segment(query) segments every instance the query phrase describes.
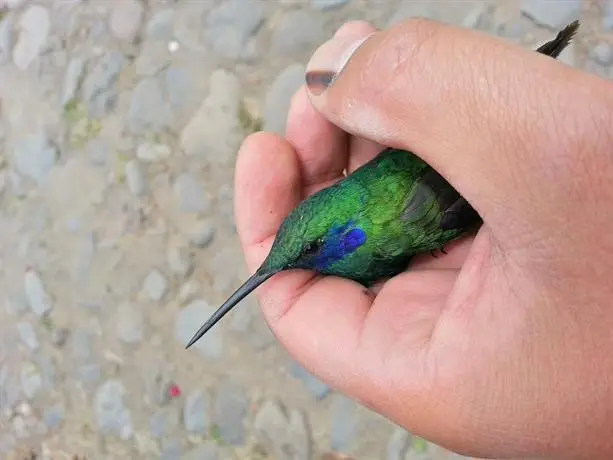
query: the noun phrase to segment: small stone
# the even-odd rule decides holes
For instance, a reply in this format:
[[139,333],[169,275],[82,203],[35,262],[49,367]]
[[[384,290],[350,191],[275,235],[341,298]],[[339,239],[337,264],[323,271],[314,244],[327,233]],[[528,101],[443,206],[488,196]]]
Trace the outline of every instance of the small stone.
[[21,388],[19,384],[19,379],[13,373],[11,368],[7,365],[0,362],[0,410],[5,411],[12,408],[21,398]]
[[61,102],[62,106],[64,107],[75,98],[76,92],[83,78],[85,70],[85,59],[81,57],[75,57],[70,60],[67,66],[64,79]]
[[357,422],[356,417],[356,406],[354,402],[348,398],[342,395],[336,395],[332,403],[331,412],[332,425],[331,430],[331,449],[338,452],[348,452],[351,444],[354,440]]
[[17,324],[18,332],[20,336],[22,341],[33,351],[37,350],[40,344],[36,334],[33,327],[30,323],[22,322]]
[[82,93],[87,107],[89,117],[101,117],[107,114],[114,105],[116,98],[116,83],[124,64],[124,58],[120,52],[112,49],[101,57],[83,83]]
[[222,440],[231,445],[240,445],[244,443],[246,434],[245,432],[244,421],[250,401],[243,388],[230,381],[226,381],[218,387],[214,408],[214,412],[215,422],[219,430],[219,434]]
[[172,8],[168,8],[157,11],[149,21],[147,25],[146,30],[148,37],[159,40],[169,40],[173,35],[173,31],[172,31],[175,12]]
[[291,55],[306,47],[312,48],[314,44],[322,42],[325,36],[325,32],[322,23],[317,15],[312,12],[301,10],[294,10],[287,13],[285,17],[276,29],[273,35],[271,48],[274,53],[282,53]]
[[144,320],[142,311],[130,304],[123,303],[118,306],[116,329],[117,337],[124,342],[130,344],[138,343],[143,339]]
[[48,294],[38,273],[32,270],[28,270],[24,276],[24,288],[25,294],[31,309],[36,315],[40,317],[48,313],[52,308],[50,296]]
[[139,164],[138,160],[131,160],[126,163],[125,168],[125,174],[126,180],[128,187],[132,194],[136,196],[140,196],[144,195],[146,190],[146,186],[144,174]]
[[348,3],[349,0],[311,0],[311,5],[316,9],[324,11],[340,8],[341,7]]
[[158,270],[154,268],[148,275],[145,279],[143,283],[142,289],[145,294],[152,300],[159,302],[165,296],[168,291],[169,287],[168,282],[164,275]]
[[[179,312],[175,324],[175,339],[185,345],[186,345],[198,328],[201,323],[215,312],[216,308],[211,306],[203,299],[199,299],[190,303]],[[210,359],[217,359],[221,357],[223,349],[222,344],[222,337],[220,328],[213,328],[191,347],[195,349],[204,357]]]
[[99,366],[95,364],[89,364],[80,366],[77,370],[77,379],[84,382],[93,382],[97,381],[100,377],[101,373]]
[[180,460],[220,460],[220,451],[218,446],[212,442],[207,442],[190,451],[183,456]]
[[61,405],[57,404],[56,405],[49,407],[44,410],[43,417],[44,422],[48,428],[52,430],[58,428],[62,421],[64,417],[64,411]]
[[481,23],[483,17],[487,11],[487,4],[483,3],[478,5],[467,14],[462,22],[462,26],[465,28],[478,29]]
[[15,161],[17,171],[21,174],[28,177],[40,185],[44,182],[57,160],[58,152],[56,148],[51,142],[47,135],[43,131],[39,131],[34,134],[28,136],[17,142],[13,151],[13,157]]
[[107,162],[109,154],[110,148],[108,141],[104,138],[99,136],[87,142],[86,151],[92,163],[97,166],[104,166]]
[[597,45],[590,51],[590,55],[594,60],[600,64],[607,66],[611,65],[613,62],[613,47],[610,43],[602,42]]
[[405,460],[406,455],[410,447],[411,443],[411,435],[405,430],[400,428],[396,428],[392,434],[388,442],[387,447],[387,451],[386,460]]
[[180,289],[178,294],[178,298],[181,303],[184,303],[192,300],[199,293],[200,289],[200,285],[195,280],[190,280],[185,283]]
[[25,402],[22,402],[17,408],[16,412],[21,415],[25,417],[29,417],[32,413],[32,407],[29,403]]
[[206,193],[203,187],[196,177],[189,173],[181,173],[176,179],[173,187],[176,198],[178,200],[181,211],[185,213],[204,213],[209,211],[211,207],[210,202],[210,198]]
[[18,40],[13,50],[13,63],[21,70],[26,70],[29,66],[41,53],[47,41],[51,27],[50,17],[47,9],[38,5],[32,5],[22,15],[18,25],[20,30]]
[[209,417],[210,409],[210,398],[208,394],[200,391],[196,391],[191,393],[186,397],[183,410],[183,422],[186,429],[191,433],[199,435],[207,434],[210,423]]
[[163,90],[158,80],[152,77],[147,77],[140,81],[133,90],[127,117],[128,128],[135,134],[153,134],[161,132],[164,128],[169,127],[171,122],[171,116],[170,109],[163,97]]
[[228,0],[210,11],[206,19],[206,37],[211,44],[214,52],[224,57],[232,59],[247,58],[254,57],[248,45],[251,36],[256,33],[265,20],[264,2],[260,0],[252,0],[246,3],[241,0]]
[[133,428],[131,415],[128,409],[124,405],[123,398],[127,391],[118,380],[109,380],[98,387],[94,397],[94,410],[99,430],[104,434],[114,434],[124,440],[130,439],[133,434]]
[[289,368],[290,374],[296,378],[302,381],[309,391],[315,396],[316,400],[320,400],[327,396],[330,391],[329,386],[310,374],[307,370],[294,361],[292,361]]
[[166,431],[166,416],[164,411],[158,410],[149,420],[149,425],[150,431],[154,438],[159,439],[163,437]]
[[[180,441],[173,440],[169,441],[163,440],[161,449],[160,460],[185,460],[185,457],[180,456],[182,450]],[[202,457],[197,457],[197,460],[201,460]]]
[[51,341],[53,345],[59,348],[64,346],[69,336],[69,330],[64,327],[57,327],[52,330],[51,337]]
[[76,329],[72,335],[72,346],[74,355],[77,359],[84,360],[91,358],[92,350],[91,338],[90,334],[80,329]]
[[43,385],[43,381],[41,376],[39,372],[34,365],[30,364],[26,364],[22,369],[20,378],[21,382],[22,389],[26,397],[31,400],[41,390]]
[[285,134],[285,129],[287,118],[287,114],[289,110],[292,96],[299,87],[303,84],[305,68],[302,64],[292,64],[281,72],[276,78],[268,90],[265,100],[264,109],[264,130],[274,132],[281,135]]
[[184,69],[179,67],[171,66],[165,70],[165,78],[166,90],[171,107],[175,109],[180,109],[189,105],[193,96],[194,86],[192,76]]
[[122,1],[113,3],[113,7],[109,21],[109,26],[111,31],[119,40],[130,41],[134,40],[139,29],[144,13],[144,7],[138,0],[123,0]]
[[29,307],[26,297],[20,295],[10,299],[6,299],[5,304],[6,311],[11,314],[21,316]]
[[184,229],[184,233],[188,238],[192,245],[201,249],[209,246],[213,239],[215,232],[214,222],[210,219],[202,219]]
[[136,75],[140,77],[150,77],[154,76],[167,66],[170,59],[170,53],[166,43],[158,41],[154,41],[150,42],[147,42],[142,46],[141,51],[135,63]]
[[0,22],[0,63],[3,64],[7,63],[11,57],[11,52],[13,48],[13,31],[14,15],[6,15]]
[[522,0],[520,7],[522,12],[527,16],[533,19],[537,24],[556,29],[560,28],[580,16],[582,0]]
[[168,249],[167,254],[167,260],[171,271],[177,276],[181,278],[184,278],[190,274],[193,268],[193,256],[188,246],[171,245]]
[[139,145],[137,149],[137,158],[144,161],[151,162],[155,162],[160,161],[166,159],[171,156],[171,151],[170,147],[164,144],[154,143],[144,143]]

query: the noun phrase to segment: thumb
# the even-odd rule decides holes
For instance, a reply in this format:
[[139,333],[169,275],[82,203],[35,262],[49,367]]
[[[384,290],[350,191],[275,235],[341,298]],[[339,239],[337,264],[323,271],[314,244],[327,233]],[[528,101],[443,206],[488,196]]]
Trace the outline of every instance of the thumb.
[[612,100],[610,82],[566,66],[543,54],[523,49],[489,35],[423,19],[411,19],[389,30],[376,32],[353,43],[345,38],[332,39],[317,50],[308,65],[306,79],[312,103],[322,114],[348,132],[388,146],[409,150],[421,157],[449,181],[473,206],[492,229],[493,233],[514,231],[524,233],[527,225],[539,224],[550,215],[551,206],[559,208],[561,189],[555,185],[572,178],[577,169],[578,153],[586,151],[586,143],[611,129],[605,126]]

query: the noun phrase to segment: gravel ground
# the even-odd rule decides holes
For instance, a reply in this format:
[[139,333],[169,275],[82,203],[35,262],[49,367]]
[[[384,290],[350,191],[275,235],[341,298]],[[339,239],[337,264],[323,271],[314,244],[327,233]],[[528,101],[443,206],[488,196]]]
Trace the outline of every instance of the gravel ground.
[[365,19],[382,28],[416,14],[487,31],[532,49],[572,19],[582,17],[583,25],[577,40],[563,55],[562,61],[608,77],[613,74],[613,1],[503,1],[231,0],[220,1],[124,0],[0,0],[4,7],[0,27],[0,253],[0,457],[8,459],[262,459],[297,460],[347,458],[392,460],[461,458],[414,437],[334,391],[302,369],[277,344],[262,319],[252,297],[187,353],[183,346],[198,324],[247,276],[232,222],[232,179],[234,156],[245,134],[260,129],[282,132],[290,97],[303,80],[304,65],[316,47],[347,19]]

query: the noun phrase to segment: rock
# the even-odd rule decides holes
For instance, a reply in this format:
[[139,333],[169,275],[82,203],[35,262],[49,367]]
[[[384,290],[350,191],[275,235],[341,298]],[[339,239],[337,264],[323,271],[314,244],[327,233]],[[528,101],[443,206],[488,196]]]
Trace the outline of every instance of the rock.
[[288,417],[285,407],[279,401],[268,400],[259,408],[254,421],[254,432],[257,439],[265,448],[267,452],[277,460],[310,460],[312,456],[312,442],[310,430],[305,414],[294,409]]
[[469,0],[447,0],[445,3],[445,8],[441,8],[439,3],[435,2],[401,2],[395,13],[388,21],[386,27],[389,28],[394,26],[407,19],[415,17],[427,18],[441,22],[458,25],[462,24],[469,12],[481,2]]
[[482,21],[482,19],[486,13],[488,8],[487,4],[480,3],[467,14],[463,20],[461,25],[465,28],[478,29]]
[[34,398],[38,392],[42,389],[43,385],[43,381],[41,376],[39,372],[35,366],[30,363],[26,363],[22,368],[20,378],[22,389],[26,397],[30,400]]
[[155,162],[164,160],[170,157],[171,153],[170,147],[164,144],[156,143],[152,143],[146,142],[139,145],[137,149],[137,158],[143,161],[151,162]]
[[8,62],[11,57],[11,53],[13,46],[13,31],[14,15],[6,15],[0,22],[0,64],[4,64]]
[[98,427],[101,433],[106,434],[114,434],[124,440],[130,439],[133,435],[132,417],[129,411],[124,405],[123,398],[126,393],[124,386],[117,380],[108,380],[97,388],[94,398],[94,411]]
[[176,440],[172,440],[168,441],[163,439],[161,449],[160,460],[183,460],[184,457],[181,456],[181,452],[182,450],[180,442]]
[[411,441],[411,435],[407,431],[399,427],[394,430],[388,442],[387,447],[386,460],[404,460],[410,447]]
[[603,25],[605,30],[609,30],[613,29],[613,0],[607,0],[605,5],[602,6],[603,16]]
[[194,87],[192,76],[184,69],[179,67],[171,66],[165,70],[165,80],[167,96],[171,106],[174,109],[181,109],[189,105],[193,97]]
[[171,56],[170,55],[168,47],[166,43],[158,41],[151,41],[143,44],[139,55],[135,63],[135,68],[137,76],[142,77],[152,77],[159,73],[163,69],[167,66]]
[[193,266],[193,258],[191,252],[187,246],[180,246],[175,244],[169,247],[167,253],[167,261],[172,272],[178,277],[183,278],[187,276],[191,273]]
[[168,282],[165,276],[158,270],[154,269],[148,274],[143,283],[142,290],[145,295],[150,299],[157,302],[161,301],[164,297],[168,291],[169,287]]
[[0,410],[5,411],[13,407],[21,398],[21,388],[19,384],[19,379],[14,375],[9,366],[0,362]]
[[147,77],[140,81],[135,87],[133,91],[127,117],[128,128],[135,134],[143,134],[147,133],[152,134],[158,133],[165,128],[170,126],[171,118],[170,109],[164,100],[163,95],[163,90],[158,80],[152,77]]
[[125,168],[125,176],[128,187],[131,193],[136,196],[143,196],[146,191],[146,186],[144,174],[137,160],[131,160],[126,163]]
[[85,149],[89,158],[94,165],[98,166],[102,166],[106,165],[109,154],[110,148],[108,141],[104,137],[98,136],[88,142]]
[[35,331],[33,327],[30,323],[23,322],[19,322],[17,325],[17,329],[22,341],[27,345],[30,350],[35,351],[38,349],[40,344]]
[[166,419],[165,412],[161,410],[157,410],[150,418],[149,421],[149,425],[150,431],[153,437],[157,439],[161,439],[165,435],[166,431]]
[[310,374],[307,370],[294,361],[291,361],[289,368],[290,374],[294,377],[302,381],[309,391],[315,396],[316,400],[322,400],[330,391],[329,386]]
[[311,48],[316,44],[322,44],[325,40],[325,32],[318,16],[312,12],[303,10],[292,10],[286,14],[275,30],[272,37],[271,49],[273,53],[285,54],[290,56],[305,47]]
[[58,404],[45,408],[43,415],[43,420],[47,427],[52,430],[57,429],[63,420],[64,416],[64,410],[62,406]]
[[349,0],[311,0],[311,4],[313,8],[324,11],[340,8],[341,7],[348,3]]
[[208,218],[199,220],[183,229],[183,232],[193,246],[203,249],[210,245],[214,237],[215,231],[213,220]]
[[72,335],[72,346],[75,358],[82,361],[89,359],[91,357],[92,351],[91,337],[90,334],[81,329],[76,329]]
[[239,108],[239,96],[240,84],[236,75],[225,70],[219,69],[211,74],[209,94],[192,118],[181,132],[179,141],[182,150],[188,155],[200,155],[206,158],[213,165],[229,164],[234,159],[236,151],[242,141],[242,129],[238,120]]
[[191,280],[182,285],[178,294],[178,299],[180,303],[184,303],[189,301],[196,297],[200,290],[200,285],[195,280]]
[[356,417],[356,406],[354,402],[348,398],[342,395],[335,395],[331,408],[331,429],[330,440],[332,450],[339,452],[348,452],[355,436],[357,422]]
[[83,382],[93,382],[97,381],[100,377],[101,373],[99,365],[94,364],[86,364],[78,367],[76,374],[77,379]]
[[172,38],[173,34],[173,22],[175,14],[174,9],[169,8],[158,10],[149,21],[146,27],[146,33],[149,38],[160,40],[168,40]]
[[36,315],[40,317],[48,313],[52,308],[50,296],[48,294],[38,273],[32,270],[28,270],[24,276],[24,288],[25,294],[31,309]]
[[227,443],[233,445],[240,445],[244,443],[246,434],[245,432],[244,421],[250,401],[243,388],[239,386],[231,381],[227,381],[219,386],[215,400],[214,411],[214,420],[219,430],[219,434],[222,440]]
[[117,307],[116,333],[118,338],[124,342],[130,344],[138,343],[143,339],[144,321],[143,314],[141,310],[128,303],[122,303]]
[[522,0],[520,6],[522,13],[529,17],[538,24],[544,26],[554,29],[558,29],[563,27],[573,20],[579,18],[581,11],[581,0]]
[[27,300],[24,296],[20,295],[9,299],[7,298],[5,302],[5,307],[7,312],[13,315],[21,316],[29,307]]
[[210,424],[210,398],[208,394],[201,391],[194,391],[186,396],[183,411],[183,422],[186,430],[193,434],[201,435],[205,435],[208,431]]
[[76,95],[77,90],[83,79],[85,71],[85,66],[86,62],[84,58],[80,57],[75,57],[70,60],[65,71],[61,102],[62,106],[65,107],[70,102],[74,100]]
[[18,173],[29,178],[40,185],[45,181],[52,168],[56,163],[58,155],[57,149],[51,142],[47,135],[43,131],[39,131],[26,137],[17,143],[13,150],[13,156]]
[[180,210],[185,213],[206,213],[211,209],[210,198],[205,191],[199,180],[190,173],[181,173],[176,179],[173,187],[174,193],[179,205]]
[[609,43],[605,42],[601,42],[591,49],[590,53],[590,57],[598,63],[607,66],[611,65],[613,62],[613,46]]
[[184,455],[180,460],[220,460],[220,451],[218,446],[212,442],[207,442],[193,449]]
[[[210,317],[217,309],[211,306],[203,299],[199,299],[190,303],[179,312],[175,324],[175,338],[184,345],[186,345],[198,328],[200,324]],[[221,332],[220,328],[214,328],[209,331],[197,342],[191,347],[198,351],[204,357],[210,359],[220,359],[223,349]]]
[[47,9],[38,5],[32,5],[24,12],[19,21],[19,38],[13,50],[13,63],[21,70],[26,70],[30,65],[41,53],[47,41],[51,27],[50,17]]
[[131,42],[135,39],[142,21],[144,13],[144,8],[140,1],[134,0],[123,0],[119,2],[112,3],[112,9],[109,21],[109,27],[114,36],[118,39]]
[[229,0],[212,9],[206,19],[205,37],[211,43],[213,51],[221,56],[232,59],[246,59],[254,57],[254,48],[249,46],[251,36],[255,34],[264,21],[264,3],[260,0],[252,0],[246,3],[241,0]]
[[290,106],[292,96],[304,82],[305,67],[301,64],[295,64],[291,65],[283,70],[276,78],[268,90],[265,100],[264,107],[264,130],[274,132],[283,135],[285,131],[287,116]]
[[55,327],[51,333],[51,341],[53,345],[59,348],[63,347],[66,342],[68,338],[70,333],[68,329],[64,327]]
[[82,89],[82,95],[87,107],[89,117],[101,117],[107,114],[111,110],[115,103],[117,95],[116,83],[124,65],[124,59],[120,52],[112,50],[104,54],[98,61],[84,81]]

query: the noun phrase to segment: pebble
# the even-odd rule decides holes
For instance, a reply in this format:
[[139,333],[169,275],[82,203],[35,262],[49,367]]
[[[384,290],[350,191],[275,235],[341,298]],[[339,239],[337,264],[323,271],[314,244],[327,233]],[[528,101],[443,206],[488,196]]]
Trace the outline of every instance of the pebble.
[[[201,324],[215,312],[216,308],[211,306],[203,299],[198,299],[191,302],[180,311],[175,322],[175,339],[184,345],[186,345]],[[213,328],[191,347],[199,352],[204,357],[210,359],[219,359],[223,352],[221,328]]]
[[123,399],[126,391],[123,385],[117,380],[108,380],[99,386],[94,397],[94,410],[99,430],[104,434],[113,434],[124,440],[128,440],[132,437],[133,433],[132,417],[129,411],[124,405]]
[[128,303],[121,303],[117,309],[117,321],[115,327],[117,337],[124,342],[130,344],[138,343],[143,339],[144,321],[143,314],[141,310]]
[[611,65],[613,62],[613,46],[609,43],[605,42],[601,42],[591,49],[590,55],[594,60],[600,64],[607,66]]
[[233,445],[241,445],[245,440],[246,436],[244,422],[250,401],[243,388],[231,381],[225,381],[220,384],[217,393],[214,406],[214,420],[219,430],[219,434],[222,440],[227,443]]
[[124,58],[120,52],[115,50],[110,50],[103,55],[98,61],[89,74],[84,80],[82,88],[82,95],[87,106],[88,114],[91,117],[101,117],[107,114],[113,106],[117,96],[116,83],[125,63]]
[[77,90],[84,75],[86,62],[84,58],[80,57],[75,57],[69,60],[65,73],[61,101],[62,106],[64,107],[75,98]]
[[170,126],[170,109],[163,97],[163,90],[158,80],[152,77],[148,77],[141,80],[135,87],[133,91],[127,116],[127,120],[128,128],[135,134],[143,134],[147,133],[151,134],[158,133],[164,128]]
[[268,400],[261,406],[256,414],[253,427],[256,438],[265,448],[269,454],[278,460],[310,460],[312,455],[312,439],[308,423],[305,414],[294,409],[288,417],[286,408],[277,400]]
[[184,284],[181,287],[178,294],[178,300],[182,303],[188,302],[196,297],[200,290],[200,286],[197,281],[193,280],[189,280]]
[[563,27],[573,20],[579,18],[581,10],[581,0],[522,0],[520,6],[522,13],[534,20],[537,24],[556,29]]
[[51,333],[51,341],[53,345],[59,348],[64,346],[68,338],[70,333],[68,329],[64,327],[55,327]]
[[50,33],[51,25],[49,14],[47,9],[38,5],[32,5],[24,12],[19,21],[19,37],[13,51],[13,63],[21,70],[26,70],[35,59],[39,56],[42,51]]
[[230,164],[234,159],[237,150],[243,140],[242,129],[238,120],[240,82],[235,74],[223,69],[218,69],[211,74],[209,94],[181,132],[179,140],[181,148],[186,155],[197,155],[205,157],[208,162],[214,165]]
[[220,452],[219,447],[215,444],[211,442],[207,442],[193,449],[184,455],[180,460],[220,460]]
[[152,300],[158,302],[162,300],[167,293],[169,288],[169,284],[165,276],[158,270],[154,269],[148,274],[143,283],[142,290],[147,297]]
[[202,219],[184,228],[183,232],[193,246],[202,249],[208,247],[212,241],[215,234],[215,228],[213,220],[208,218]]
[[109,26],[112,33],[117,39],[131,42],[135,39],[144,15],[144,8],[141,2],[137,0],[121,0],[123,1],[113,3],[113,8],[109,20]]
[[166,416],[164,410],[158,410],[149,418],[149,428],[151,433],[154,438],[159,439],[163,437],[166,431]]
[[18,173],[31,179],[40,186],[46,179],[57,160],[58,152],[55,146],[51,142],[46,133],[40,130],[17,142],[13,150],[13,157],[15,161],[15,165]]
[[137,148],[137,158],[143,161],[150,162],[156,162],[164,160],[170,157],[171,153],[170,147],[164,144],[158,143],[152,143],[146,142],[141,144]]
[[38,349],[40,344],[35,331],[33,327],[30,323],[23,322],[19,322],[17,325],[17,329],[22,341],[27,345],[30,350],[34,351]]
[[46,407],[43,413],[43,420],[47,427],[52,430],[58,428],[63,420],[65,411],[61,405],[57,404],[47,408]]
[[613,0],[607,0],[605,5],[602,7],[603,15],[603,27],[604,25],[605,30],[609,30],[613,29]]
[[295,63],[284,69],[276,78],[271,85],[267,92],[264,105],[264,130],[274,132],[281,135],[285,133],[287,114],[289,110],[292,96],[304,82],[305,67],[301,64]]
[[20,399],[22,393],[18,378],[11,372],[11,368],[7,365],[0,362],[0,409],[3,411],[13,407]]
[[93,164],[97,166],[102,166],[106,165],[108,159],[110,148],[108,140],[101,136],[97,136],[88,142],[85,148],[88,156]]
[[138,196],[143,196],[146,191],[146,183],[143,171],[138,160],[131,160],[126,163],[125,168],[125,175],[127,184],[130,191],[133,195]]
[[29,307],[27,300],[24,296],[20,295],[12,298],[7,298],[5,301],[5,307],[7,312],[14,315],[20,315],[24,313]]
[[313,8],[323,11],[325,11],[339,8],[347,4],[349,0],[311,0],[311,4]]
[[91,337],[89,333],[81,329],[76,329],[72,335],[72,346],[75,357],[80,360],[86,360],[90,358],[92,353],[92,343]]
[[290,374],[301,381],[314,396],[316,400],[320,400],[327,396],[330,391],[330,387],[312,375],[305,369],[296,362],[292,361],[289,367]]
[[181,173],[176,179],[174,183],[173,189],[181,211],[185,213],[206,213],[211,209],[210,198],[205,191],[204,188],[198,179],[190,173]]
[[348,452],[354,439],[357,425],[356,415],[356,405],[352,400],[342,395],[336,395],[332,402],[331,411],[331,430],[330,437],[331,447],[334,451],[341,452]]
[[151,41],[143,44],[139,55],[135,63],[135,67],[136,75],[140,77],[153,77],[161,71],[167,66],[170,59],[170,55],[168,47],[166,43],[158,41]]
[[411,435],[406,430],[399,428],[395,428],[386,446],[386,460],[404,460],[411,445]]
[[250,43],[250,39],[257,31],[264,22],[264,2],[260,0],[252,0],[247,3],[241,0],[228,0],[210,11],[206,19],[206,38],[211,43],[213,51],[223,57],[234,59],[246,59],[254,57],[254,50]]
[[29,400],[33,399],[36,394],[42,389],[43,385],[43,380],[39,372],[36,367],[30,363],[25,363],[21,370],[20,379],[23,392]]
[[287,13],[282,21],[275,30],[272,37],[271,49],[273,53],[284,54],[290,56],[296,53],[305,47],[313,48],[314,44],[319,44],[325,41],[325,33],[320,18],[314,13],[303,10],[294,10]]
[[169,8],[158,10],[149,21],[146,27],[146,33],[149,38],[160,40],[169,40],[173,35],[173,22],[175,14],[174,9]]
[[189,247],[175,244],[170,246],[167,251],[167,258],[168,264],[172,273],[181,278],[184,278],[190,274],[193,268],[193,257]]
[[32,270],[28,270],[24,276],[24,289],[27,300],[31,309],[36,315],[40,317],[48,313],[52,309],[51,300],[38,273]]
[[208,393],[200,391],[194,391],[186,396],[183,411],[183,423],[187,431],[193,434],[200,435],[205,435],[208,431],[210,423],[210,408],[211,402]]
[[169,66],[165,72],[165,77],[166,91],[170,105],[174,109],[180,109],[190,105],[194,90],[192,78],[185,69],[175,66]]
[[78,380],[85,382],[95,382],[100,378],[101,374],[100,367],[95,364],[86,364],[78,367],[76,374]]
[[11,51],[13,47],[13,27],[14,19],[13,15],[6,15],[0,22],[0,64],[4,64],[8,62],[11,57]]

